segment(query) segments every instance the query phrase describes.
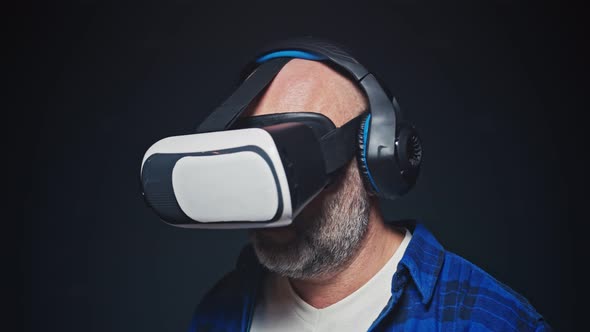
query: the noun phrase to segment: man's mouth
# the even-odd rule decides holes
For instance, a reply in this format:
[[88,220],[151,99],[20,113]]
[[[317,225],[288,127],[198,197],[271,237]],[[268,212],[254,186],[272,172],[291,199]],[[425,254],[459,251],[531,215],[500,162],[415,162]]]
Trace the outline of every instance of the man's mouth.
[[290,243],[294,241],[297,233],[294,227],[290,226],[284,227],[272,228],[256,230],[257,235],[261,240],[265,242],[269,242],[277,244],[285,244]]

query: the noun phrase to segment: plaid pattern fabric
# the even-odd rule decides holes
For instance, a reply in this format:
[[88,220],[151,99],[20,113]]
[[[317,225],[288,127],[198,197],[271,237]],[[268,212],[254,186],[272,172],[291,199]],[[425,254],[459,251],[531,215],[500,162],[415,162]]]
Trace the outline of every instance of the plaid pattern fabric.
[[[539,313],[529,304],[527,300],[476,266],[462,258],[445,250],[428,230],[423,225],[415,223],[409,226],[413,236],[392,280],[391,297],[388,303],[368,331],[551,331],[550,327]],[[204,298],[198,306],[188,331],[249,331],[257,294],[261,288],[266,271],[259,265],[251,247],[247,246],[242,252],[235,270],[226,275]]]

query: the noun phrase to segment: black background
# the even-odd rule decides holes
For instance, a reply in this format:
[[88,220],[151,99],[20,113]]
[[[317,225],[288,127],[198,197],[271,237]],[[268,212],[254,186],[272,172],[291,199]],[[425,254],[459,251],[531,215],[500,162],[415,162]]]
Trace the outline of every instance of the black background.
[[24,293],[19,302],[24,305],[25,330],[72,331],[184,331],[188,326],[192,311],[205,291],[231,267],[246,238],[244,231],[206,231],[178,229],[163,223],[144,205],[137,185],[141,158],[148,147],[162,137],[187,133],[233,90],[241,66],[265,43],[288,37],[307,35],[331,39],[349,46],[360,60],[388,83],[409,119],[420,129],[425,148],[424,168],[415,190],[398,201],[387,203],[384,211],[389,218],[419,218],[448,249],[466,257],[526,297],[557,330],[572,330],[583,321],[581,286],[585,281],[576,267],[587,264],[581,241],[583,234],[581,176],[584,150],[581,141],[584,126],[576,115],[585,109],[582,100],[582,22],[578,9],[569,5],[511,1],[432,3],[406,0],[377,5],[360,2],[315,3],[291,2],[247,3],[170,1],[164,2],[53,2],[29,5],[22,22],[23,33],[20,60],[25,62],[23,95],[20,99],[27,135],[15,141],[30,161],[24,164],[24,239],[21,251]]

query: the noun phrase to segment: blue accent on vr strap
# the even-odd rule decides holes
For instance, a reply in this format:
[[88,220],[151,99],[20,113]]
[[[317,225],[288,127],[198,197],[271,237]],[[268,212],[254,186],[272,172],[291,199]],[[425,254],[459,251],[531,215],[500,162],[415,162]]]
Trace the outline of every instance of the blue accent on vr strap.
[[364,127],[363,138],[363,161],[365,164],[365,168],[367,171],[367,175],[372,186],[374,190],[378,193],[379,191],[370,172],[369,166],[368,166],[366,154],[367,154],[367,146],[369,131],[371,115],[370,112],[365,121]]
[[275,58],[284,57],[288,57],[297,58],[316,61],[323,60],[327,57],[320,55],[318,55],[303,51],[295,50],[281,50],[264,55],[257,59],[255,63],[262,63]]

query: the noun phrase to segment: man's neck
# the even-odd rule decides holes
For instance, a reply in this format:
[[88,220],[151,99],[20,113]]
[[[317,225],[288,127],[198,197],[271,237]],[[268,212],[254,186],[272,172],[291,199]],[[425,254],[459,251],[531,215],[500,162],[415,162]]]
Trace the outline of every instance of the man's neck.
[[392,256],[402,242],[404,235],[391,228],[386,226],[376,204],[372,204],[367,233],[357,253],[345,267],[337,272],[329,275],[313,279],[290,279],[291,284],[296,293],[307,303],[318,309],[325,308],[345,298],[368,282],[386,263]]

